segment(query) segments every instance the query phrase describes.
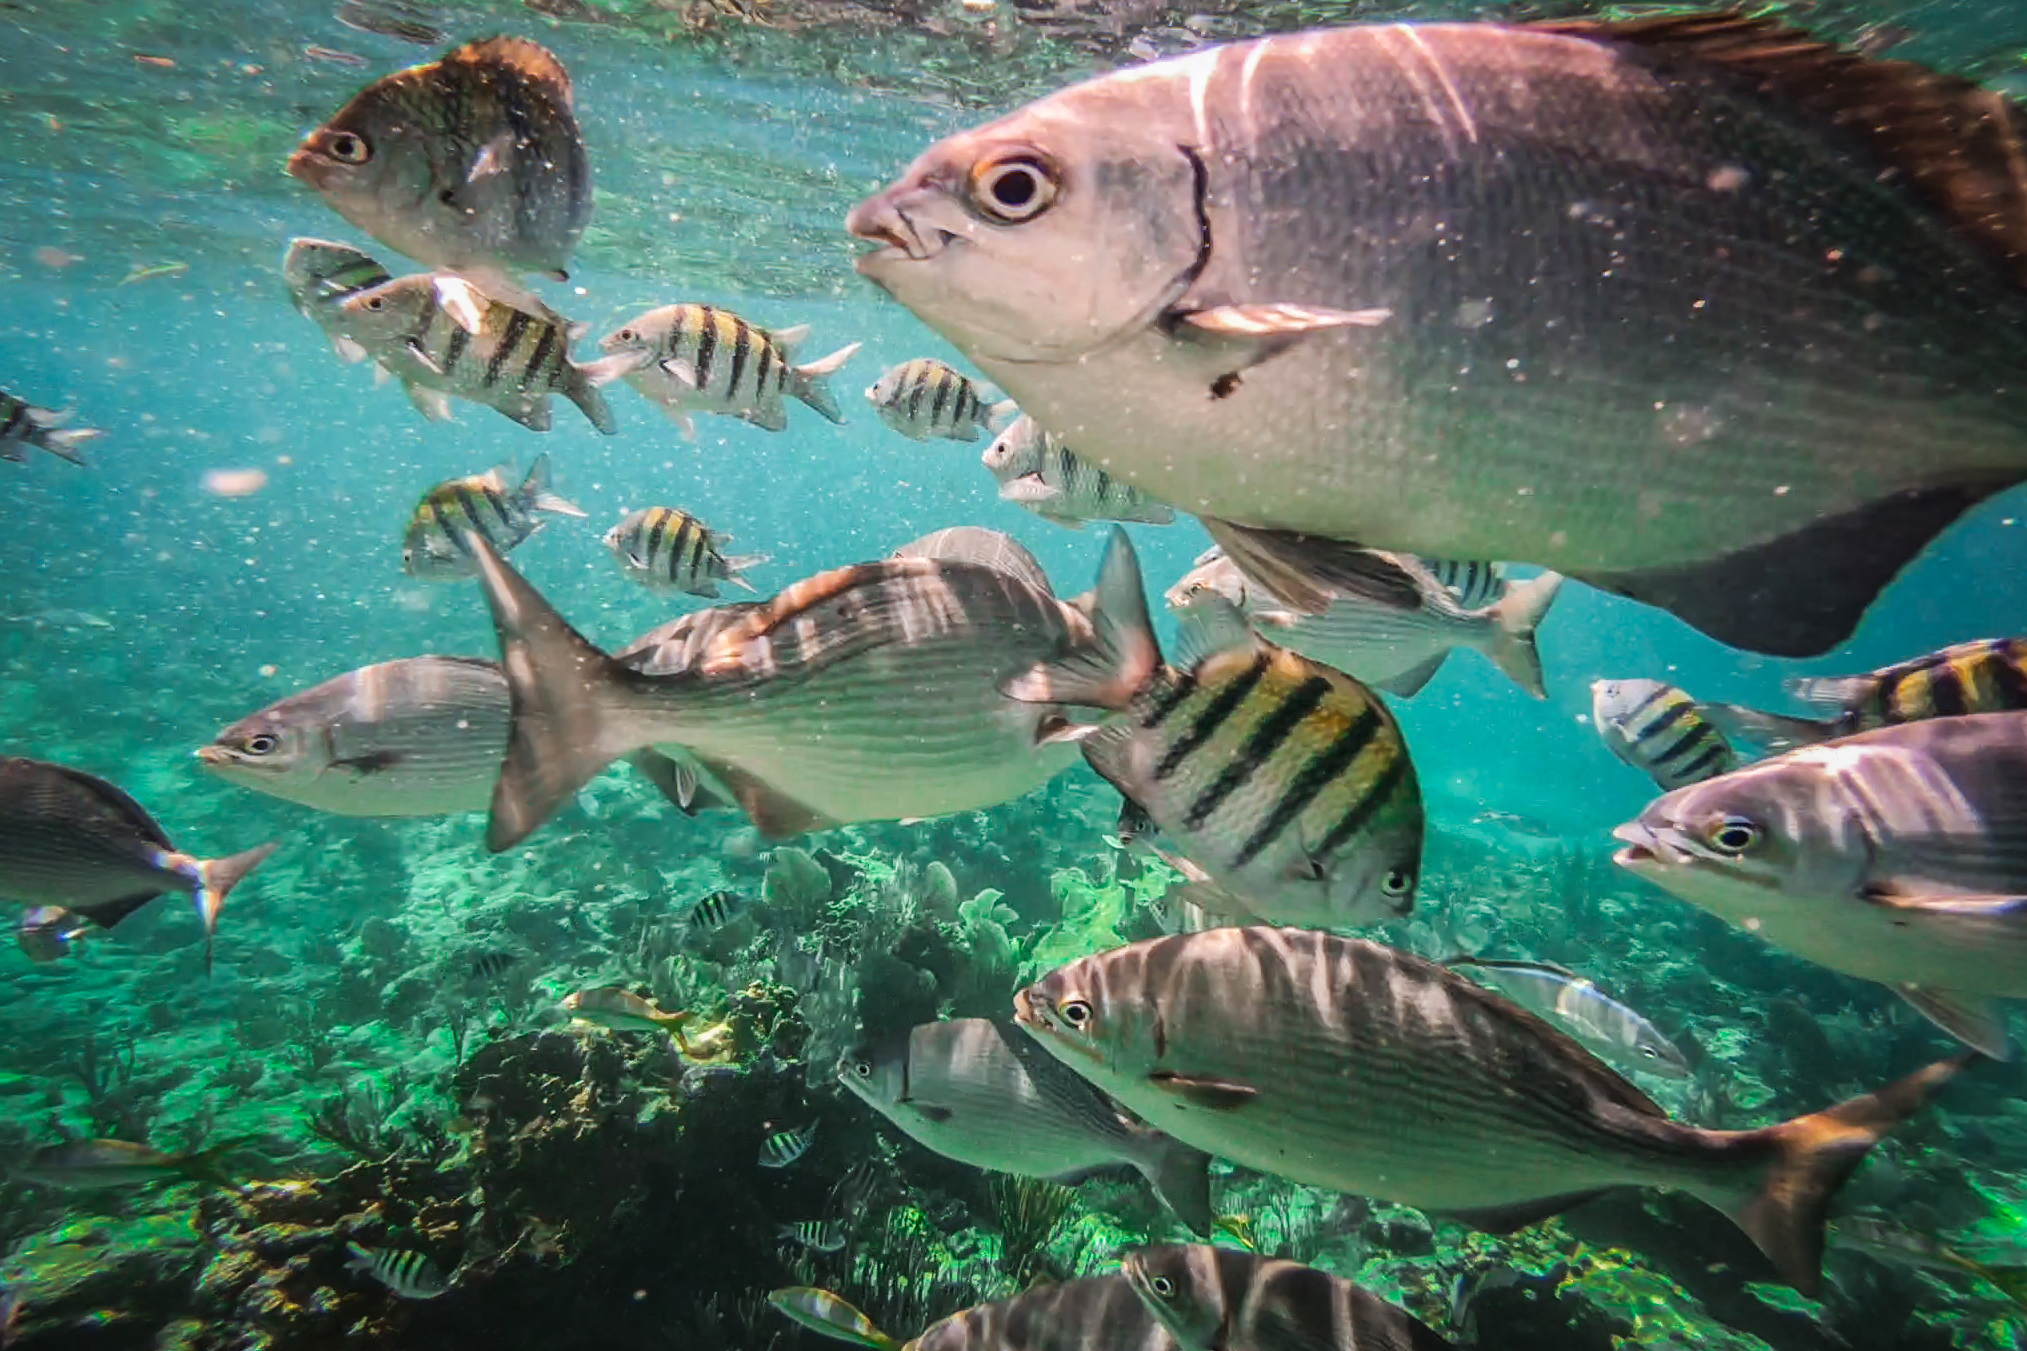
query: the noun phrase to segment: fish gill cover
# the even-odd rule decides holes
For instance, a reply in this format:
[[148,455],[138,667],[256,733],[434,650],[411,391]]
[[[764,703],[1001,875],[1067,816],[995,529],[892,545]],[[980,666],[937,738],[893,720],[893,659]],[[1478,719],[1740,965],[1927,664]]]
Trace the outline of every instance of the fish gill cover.
[[1562,4],[1469,8],[1217,1],[1192,10],[1040,0],[206,4],[0,7],[0,466],[13,502],[0,542],[0,892],[16,939],[0,962],[0,1345],[28,1348],[671,1347],[1301,1348],[2013,1349],[2027,1336],[2027,1139],[2005,1003],[2027,992],[2020,479],[2027,314],[2018,276],[2027,12],[2008,4],[1837,0],[1765,19]]

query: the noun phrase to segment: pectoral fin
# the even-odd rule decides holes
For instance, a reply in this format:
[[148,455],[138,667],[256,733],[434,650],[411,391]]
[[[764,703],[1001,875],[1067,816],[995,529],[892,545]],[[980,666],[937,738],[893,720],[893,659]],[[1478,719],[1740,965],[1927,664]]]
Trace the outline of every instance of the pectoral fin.
[[1178,316],[1178,322],[1208,335],[1243,338],[1268,338],[1294,336],[1348,327],[1372,327],[1383,323],[1393,315],[1388,307],[1353,311],[1291,303],[1256,303],[1212,307]]
[[1258,1097],[1258,1090],[1250,1085],[1235,1081],[1206,1077],[1187,1076],[1168,1071],[1158,1071],[1148,1076],[1149,1082],[1156,1087],[1171,1093],[1195,1106],[1222,1111],[1236,1110],[1249,1105]]
[[1464,1224],[1492,1233],[1508,1233],[1540,1222],[1602,1194],[1603,1188],[1556,1195],[1508,1205],[1451,1211],[1445,1212]]
[[1253,528],[1210,518],[1201,518],[1207,530],[1246,577],[1299,613],[1321,613],[1333,598],[1353,596],[1397,611],[1412,612],[1422,608],[1423,598],[1415,576],[1386,555],[1349,542],[1289,531]]
[[2007,1031],[2004,1011],[1997,1001],[1987,996],[1901,984],[1893,987],[1900,996],[1927,1019],[1959,1041],[1995,1060],[2010,1061],[2015,1058],[2016,1050]]
[[1387,680],[1376,682],[1378,688],[1405,698],[1411,697],[1420,692],[1436,674],[1448,656],[1446,650]]
[[437,303],[464,331],[473,336],[481,335],[487,299],[471,282],[460,276],[452,275],[440,275],[433,281]]
[[427,388],[410,381],[403,381],[403,387],[412,405],[429,421],[444,422],[453,420],[451,397],[442,391]]
[[817,810],[791,798],[738,767],[697,756],[698,763],[729,791],[765,838],[781,839],[811,831],[830,828],[838,823]]

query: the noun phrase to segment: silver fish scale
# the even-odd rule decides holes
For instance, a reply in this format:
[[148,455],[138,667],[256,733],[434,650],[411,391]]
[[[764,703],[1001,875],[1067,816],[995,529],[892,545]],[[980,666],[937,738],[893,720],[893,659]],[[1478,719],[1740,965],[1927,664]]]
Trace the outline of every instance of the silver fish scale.
[[[1090,959],[1103,1009],[1146,1004],[1162,1031],[1153,1047],[1140,1037],[1093,1080],[1182,1140],[1215,1154],[1301,1182],[1438,1210],[1494,1207],[1616,1184],[1675,1186],[1707,1195],[1749,1190],[1750,1159],[1732,1161],[1689,1129],[1675,1126],[1643,1094],[1549,1025],[1429,963],[1368,942],[1297,929],[1221,929],[1145,943]],[[1236,1110],[1200,1108],[1147,1080],[1155,1069],[1252,1085],[1259,1095]]]
[[[323,738],[330,760],[352,762],[352,774],[339,764],[295,800],[360,814],[401,815],[484,810],[507,745],[510,701],[505,677],[494,662],[426,656],[372,666],[345,675],[321,698],[314,689],[271,710],[277,717],[325,718]],[[375,764],[383,756],[399,757],[390,764]]]
[[1123,1276],[1113,1274],[1076,1280],[1034,1289],[1011,1299],[969,1308],[935,1323],[908,1343],[903,1351],[1180,1351],[1173,1337],[1148,1313]]
[[1074,745],[1036,745],[1036,727],[1050,710],[1009,700],[997,692],[1000,681],[1091,637],[1085,617],[1017,580],[988,568],[913,558],[859,565],[807,580],[708,639],[697,659],[649,696],[657,706],[646,718],[650,740],[684,745],[701,756],[733,763],[805,804],[838,819],[873,819],[890,802],[896,816],[921,816],[994,804],[1038,786],[1077,758]]

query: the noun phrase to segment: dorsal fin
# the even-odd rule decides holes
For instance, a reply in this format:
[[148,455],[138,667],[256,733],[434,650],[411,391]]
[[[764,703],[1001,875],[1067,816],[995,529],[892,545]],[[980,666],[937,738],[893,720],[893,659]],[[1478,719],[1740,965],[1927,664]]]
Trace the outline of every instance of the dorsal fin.
[[545,48],[528,39],[503,35],[468,43],[443,57],[444,65],[489,65],[509,67],[529,82],[546,86],[565,109],[573,109],[574,97],[571,81],[561,61]]
[[1894,176],[1904,178],[1957,233],[1993,253],[2017,283],[2027,287],[2027,114],[2002,95],[1961,77],[1935,72],[1912,62],[1869,58],[1843,50],[1778,21],[1732,10],[1629,20],[1556,20],[1529,25],[1539,30],[1633,46],[1666,59],[1726,68],[1758,83],[1762,90],[1827,119],[1865,144]]

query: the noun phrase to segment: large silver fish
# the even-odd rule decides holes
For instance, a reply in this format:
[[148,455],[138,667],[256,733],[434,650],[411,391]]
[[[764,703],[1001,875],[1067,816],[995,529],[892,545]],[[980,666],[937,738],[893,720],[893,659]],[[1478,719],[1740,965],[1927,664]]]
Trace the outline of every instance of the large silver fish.
[[925,1023],[912,1029],[903,1044],[849,1049],[837,1063],[839,1081],[925,1148],[973,1166],[1022,1176],[1069,1180],[1125,1163],[1139,1171],[1173,1212],[1197,1234],[1209,1234],[1212,1221],[1207,1155],[1177,1141],[1122,1111],[1088,1082],[1041,1050],[1021,1028],[982,1017]]
[[1146,941],[1070,963],[1017,994],[1015,1015],[1043,1046],[1120,1102],[1197,1148],[1294,1181],[1449,1212],[1496,1229],[1533,1223],[1613,1185],[1658,1186],[1687,1191],[1728,1214],[1769,1255],[1785,1280],[1806,1293],[1818,1288],[1824,1207],[1879,1137],[1916,1110],[1963,1062],[1942,1061],[1878,1092],[1785,1123],[1746,1131],[1709,1131],[1674,1122],[1642,1092],[1547,1023],[1436,964],[1377,944],[1324,933],[1254,927],[1219,929]]
[[[644,745],[684,746],[772,838],[854,821],[930,816],[998,804],[1040,786],[1075,759],[1076,747],[1055,737],[1068,723],[1059,709],[1004,696],[998,685],[1036,664],[1095,650],[1101,644],[1092,617],[1015,575],[977,564],[910,556],[821,572],[726,620],[696,620],[682,631],[695,660],[676,668],[647,651],[625,665],[586,641],[475,532],[464,531],[495,619],[514,702],[512,737],[495,796],[487,842],[498,851],[525,837],[609,760]],[[1137,566],[1109,555],[1096,606],[1143,605]]]
[[591,170],[575,117],[571,81],[557,57],[527,39],[503,36],[466,44],[438,59],[377,80],[358,93],[293,152],[286,166],[350,223],[427,267],[471,274],[518,301],[524,297],[513,278],[526,271],[566,279],[569,257],[592,214]]
[[1199,887],[1195,903],[1247,921],[1327,927],[1395,918],[1411,911],[1420,869],[1424,819],[1418,780],[1399,725],[1378,695],[1346,674],[1254,638],[1204,657],[1183,670],[1163,664],[1136,574],[1113,577],[1113,560],[1131,560],[1118,527],[1100,593],[1118,597],[1098,617],[1102,643],[1006,682],[1007,693],[1049,704],[1101,708],[1127,714],[1107,724],[1063,732],[1081,740],[1087,762],[1176,844],[1184,858],[1171,860]]
[[1166,1245],[1130,1251],[1122,1258],[1122,1274],[1148,1310],[1186,1351],[1425,1351],[1453,1351],[1452,1344],[1406,1313],[1353,1283],[1308,1265],[1210,1245]]
[[1177,1343],[1159,1320],[1146,1310],[1123,1275],[1114,1273],[1033,1288],[1011,1298],[966,1309],[936,1322],[905,1344],[903,1351],[1178,1351]]
[[1663,608],[1735,647],[1808,656],[1839,644],[1899,569],[1967,508],[2027,476],[2027,121],[1999,95],[1908,63],[1850,57],[1774,21],[1732,12],[1618,22],[1370,24],[1219,46],[1087,81],[928,148],[892,187],[855,207],[848,228],[878,246],[858,268],[940,332],[1041,424],[1140,489],[1201,516],[1249,571],[1309,610],[1313,536],[1434,557],[1526,560]]
[[[508,742],[511,694],[497,663],[466,657],[424,656],[365,666],[284,698],[228,726],[195,754],[207,769],[236,784],[330,813],[348,816],[426,816],[487,810]],[[694,766],[645,749],[634,756],[634,765],[686,812],[732,805],[702,781]]]
[[192,896],[204,927],[207,970],[218,916],[230,891],[278,846],[270,842],[222,859],[201,859],[176,850],[157,821],[131,797],[108,781],[62,765],[16,757],[0,757],[0,897],[29,906],[61,906],[109,929],[157,896],[176,890]]
[[2027,713],[1991,713],[1896,725],[1792,752],[1665,795],[1613,833],[1623,844],[1614,861],[1681,898],[1812,962],[1890,986],[1952,1035],[2004,1059],[2012,1052],[1995,998],[2027,996]]
[[[1404,698],[1419,692],[1435,674],[1453,648],[1476,649],[1531,696],[1544,698],[1545,686],[1535,634],[1561,587],[1562,577],[1550,572],[1520,583],[1497,583],[1496,594],[1475,607],[1467,607],[1427,560],[1361,549],[1367,572],[1352,585],[1332,586],[1326,607],[1318,614],[1292,609],[1248,580],[1237,564],[1216,549],[1165,593],[1170,608],[1180,614],[1214,597],[1238,607],[1248,626],[1263,637]],[[1443,569],[1474,581],[1489,574],[1490,564],[1445,562]]]

